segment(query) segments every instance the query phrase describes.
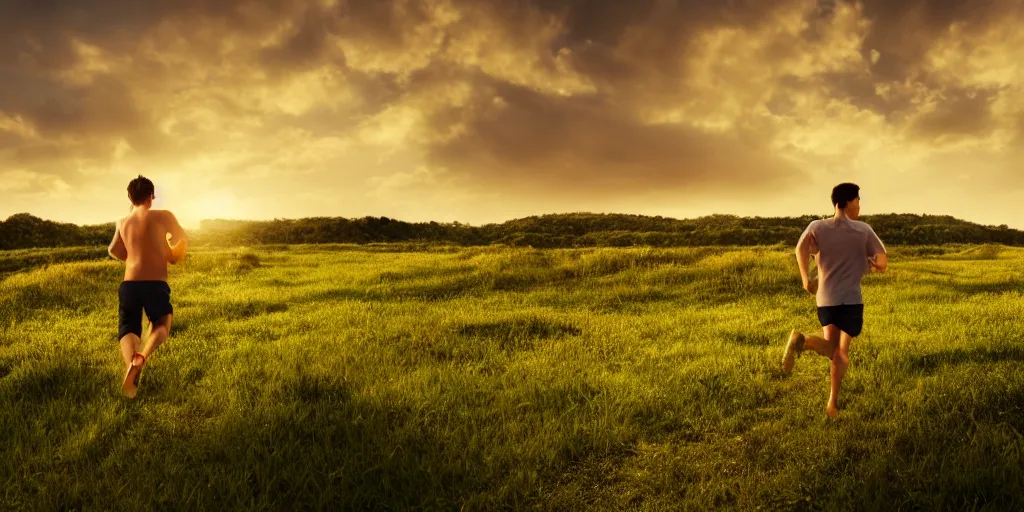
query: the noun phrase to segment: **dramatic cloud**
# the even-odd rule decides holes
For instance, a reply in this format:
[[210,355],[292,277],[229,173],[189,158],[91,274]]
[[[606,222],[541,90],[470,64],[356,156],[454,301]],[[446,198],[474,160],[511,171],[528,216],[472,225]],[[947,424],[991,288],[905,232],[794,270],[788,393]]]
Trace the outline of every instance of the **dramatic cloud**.
[[800,174],[796,169],[770,154],[762,141],[746,141],[735,135],[709,133],[681,123],[650,123],[606,100],[593,96],[565,98],[541,94],[527,88],[501,84],[493,84],[489,87],[476,87],[482,92],[473,102],[430,119],[430,133],[456,134],[431,143],[428,155],[430,163],[452,170],[482,188],[496,185],[510,191],[557,196],[599,196],[616,195],[662,187],[703,192],[742,189],[737,183],[782,185],[791,183]]
[[[187,0],[133,1],[11,0],[0,5],[0,217],[21,211],[76,222],[102,222],[123,212],[124,184],[138,172],[155,178],[161,202],[193,225],[201,217],[279,217],[309,215],[386,215],[406,218],[486,222],[517,215],[589,209],[691,216],[716,212],[764,215],[827,211],[827,190],[838,180],[854,180],[875,192],[869,210],[947,213],[984,221],[1014,223],[1021,212],[994,213],[988,200],[961,200],[964,194],[995,197],[1024,186],[1017,169],[1024,132],[1022,2],[1015,0],[636,0]],[[897,190],[922,183],[937,184],[908,198]],[[805,199],[821,196],[824,208]]]

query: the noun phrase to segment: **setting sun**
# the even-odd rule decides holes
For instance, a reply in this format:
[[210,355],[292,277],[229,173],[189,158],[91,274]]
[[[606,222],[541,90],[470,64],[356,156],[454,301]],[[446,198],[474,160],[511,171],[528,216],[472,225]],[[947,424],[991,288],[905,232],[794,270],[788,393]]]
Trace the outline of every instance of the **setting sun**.
[[195,228],[199,226],[200,222],[205,219],[238,219],[247,218],[247,212],[244,210],[231,192],[216,193],[212,192],[206,192],[196,197],[189,197],[182,200],[175,208],[175,212],[183,226]]

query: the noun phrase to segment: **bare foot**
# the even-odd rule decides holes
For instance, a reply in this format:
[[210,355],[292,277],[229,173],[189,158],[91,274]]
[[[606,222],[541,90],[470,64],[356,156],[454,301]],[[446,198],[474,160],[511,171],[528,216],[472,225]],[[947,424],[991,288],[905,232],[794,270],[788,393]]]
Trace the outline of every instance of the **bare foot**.
[[129,398],[134,398],[137,393],[140,381],[142,370],[145,365],[145,358],[140,354],[137,353],[133,355],[132,361],[127,367],[125,376],[122,385],[122,392]]
[[835,404],[829,403],[826,409],[826,414],[831,418],[839,418],[839,409]]
[[794,329],[791,333],[786,345],[782,367],[782,371],[787,374],[791,372],[795,364],[795,358],[802,352],[804,343],[804,335]]

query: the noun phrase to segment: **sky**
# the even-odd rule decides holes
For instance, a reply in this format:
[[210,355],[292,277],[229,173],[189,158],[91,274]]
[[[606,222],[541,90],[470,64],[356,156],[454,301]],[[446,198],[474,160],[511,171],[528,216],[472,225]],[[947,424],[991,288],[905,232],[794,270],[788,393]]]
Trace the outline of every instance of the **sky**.
[[19,212],[77,224],[110,222],[128,212],[127,183],[141,173],[156,182],[156,207],[171,209],[187,228],[206,218],[272,219],[318,216],[385,216],[411,221],[486,223],[545,213],[582,212],[629,213],[685,218],[713,214],[778,216],[831,213],[830,189],[849,180],[861,185],[862,213],[946,214],[977,222],[1024,228],[1024,35],[1023,0],[148,0],[6,0],[0,3],[0,219]]

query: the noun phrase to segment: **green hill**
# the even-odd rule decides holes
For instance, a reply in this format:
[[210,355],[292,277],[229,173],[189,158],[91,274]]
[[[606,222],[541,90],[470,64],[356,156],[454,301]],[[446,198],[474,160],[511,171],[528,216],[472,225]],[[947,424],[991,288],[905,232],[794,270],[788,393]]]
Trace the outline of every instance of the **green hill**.
[[[196,245],[233,246],[239,245],[347,243],[357,244],[411,242],[473,246],[496,244],[550,248],[621,246],[683,247],[688,246],[793,244],[807,224],[818,217],[741,217],[730,215],[714,215],[690,219],[622,214],[571,213],[535,216],[479,226],[457,223],[420,222],[414,223],[382,217],[345,218],[325,217],[263,221],[206,220],[191,234]],[[946,216],[902,214],[864,216],[887,245],[996,244],[1024,246],[1024,232],[1004,226],[986,226]],[[22,213],[0,222],[0,250],[107,244],[114,229],[113,223],[87,226],[53,222]]]

